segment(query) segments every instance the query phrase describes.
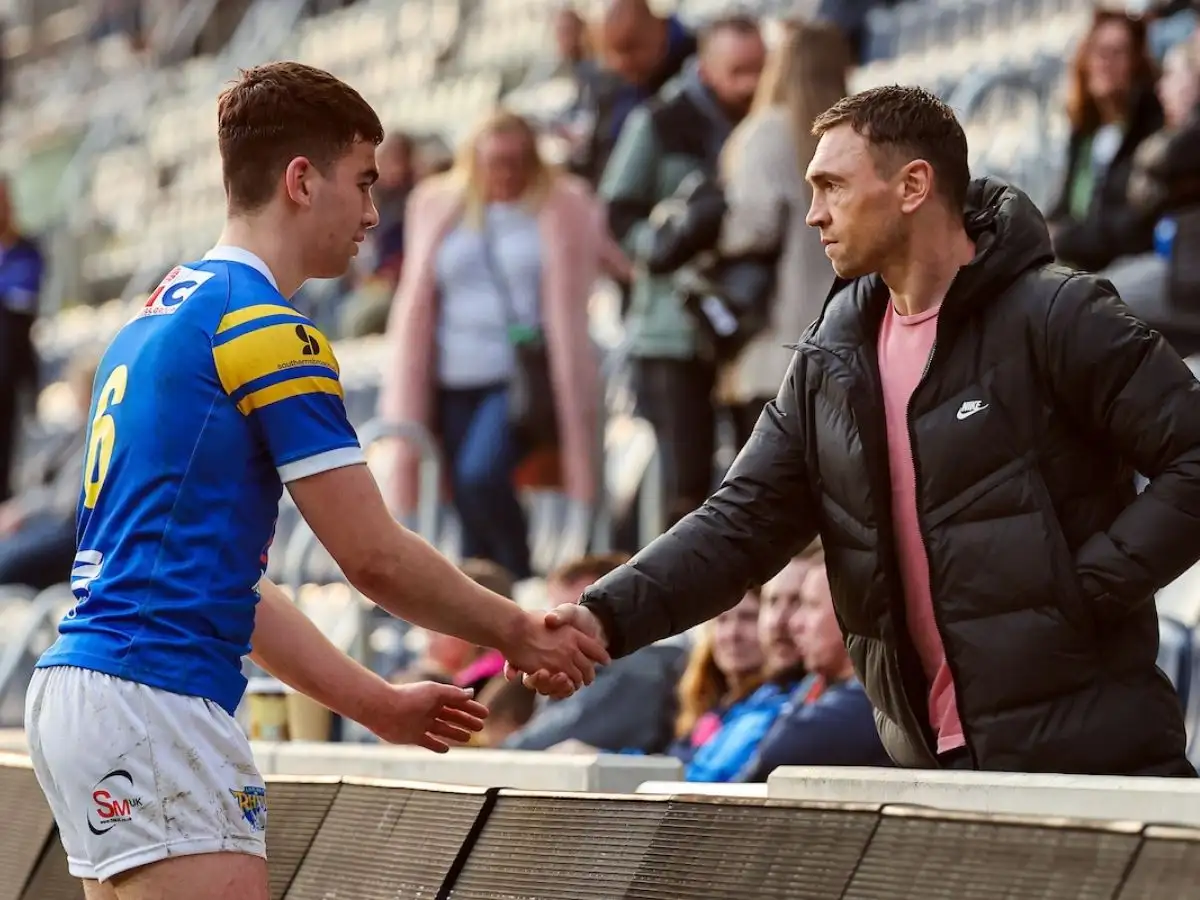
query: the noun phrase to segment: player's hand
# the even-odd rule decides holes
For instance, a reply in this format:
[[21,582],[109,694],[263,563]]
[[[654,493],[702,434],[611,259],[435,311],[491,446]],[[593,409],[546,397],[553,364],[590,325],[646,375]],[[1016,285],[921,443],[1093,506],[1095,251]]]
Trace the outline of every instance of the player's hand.
[[399,686],[390,685],[360,722],[384,741],[395,744],[411,744],[439,753],[447,752],[452,744],[465,744],[473,733],[481,731],[488,712],[487,708],[473,699],[473,690],[429,681]]
[[[603,659],[591,658],[606,665],[610,660],[605,649],[607,640],[599,620],[587,608],[574,604],[563,604],[544,614],[543,625],[551,631],[575,633],[603,651]],[[573,693],[580,685],[569,678],[569,674],[549,666],[534,668],[523,668],[518,661],[511,658],[506,662],[505,675],[510,681],[521,680],[526,687],[555,699],[563,699]],[[590,677],[584,684],[591,684]]]
[[[572,616],[561,614],[561,610],[575,608],[568,605],[546,613],[531,614],[530,625],[523,646],[506,653],[506,677],[514,682],[525,673],[533,672],[542,676],[534,683],[543,685],[546,689],[539,691],[555,699],[562,699],[594,681],[596,664],[607,664],[610,659],[602,641],[597,639],[599,628],[589,630],[570,626],[574,620]],[[531,681],[526,681],[526,686],[536,689]]]

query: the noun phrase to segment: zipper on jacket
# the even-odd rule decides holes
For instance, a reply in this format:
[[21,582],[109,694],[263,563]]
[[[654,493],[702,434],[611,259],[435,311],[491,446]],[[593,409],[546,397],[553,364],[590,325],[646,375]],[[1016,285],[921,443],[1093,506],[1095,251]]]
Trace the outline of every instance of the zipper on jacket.
[[[978,761],[970,739],[957,687],[961,683],[959,671],[946,648],[946,631],[937,600],[933,597],[932,567],[920,501],[920,463],[916,449],[915,432],[912,426],[912,412],[913,400],[924,383],[932,366],[939,341],[938,334],[941,329],[941,314],[935,328],[935,337],[922,374],[909,399],[906,410],[906,421],[913,465],[913,482],[918,530],[927,569],[930,573],[930,593],[931,609],[942,646],[944,659],[952,677],[956,710],[962,730],[965,746],[970,756],[973,768],[978,769]],[[937,745],[938,734],[934,728],[934,723],[929,722],[935,738],[934,755],[939,756]],[[924,716],[929,719],[929,698],[926,697]],[[946,293],[947,298],[953,289],[956,276]]]
[[[891,513],[890,494],[890,474],[887,463],[886,420],[880,407],[869,410],[879,431],[878,437],[883,443],[883,454],[877,456],[881,463],[875,476],[876,488],[882,488],[888,506],[876,509],[880,514],[881,538],[878,550],[881,565],[893,587],[890,611],[894,622],[902,620],[905,614],[903,584],[899,571],[895,546],[895,531]],[[927,725],[932,742],[927,739],[922,730],[922,722],[928,723],[928,686],[925,682],[916,648],[907,632],[900,640],[906,640],[912,649],[912,662],[916,667],[926,691],[925,699],[919,712],[913,701],[913,694],[904,654],[898,650],[897,655],[900,670],[901,696],[905,712],[917,726],[921,743],[936,763],[936,737],[931,726]],[[840,367],[858,377],[848,363],[832,351],[807,340],[809,332],[795,349],[828,356]],[[882,397],[881,381],[875,356],[870,355],[865,369],[873,400]],[[871,466],[868,453],[864,453],[869,479]],[[872,496],[878,495],[879,490],[872,490]]]

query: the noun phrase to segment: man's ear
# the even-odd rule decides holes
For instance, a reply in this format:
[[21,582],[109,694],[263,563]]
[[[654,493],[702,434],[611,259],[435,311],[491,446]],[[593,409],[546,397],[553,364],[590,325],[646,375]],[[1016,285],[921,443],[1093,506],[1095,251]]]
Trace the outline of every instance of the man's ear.
[[934,192],[934,174],[932,166],[924,159],[915,159],[903,166],[899,174],[898,183],[902,211],[907,214],[915,212]]
[[305,157],[294,157],[288,164],[284,173],[284,185],[288,196],[291,201],[306,208],[311,206],[312,199],[311,194],[312,180],[316,173],[315,169],[310,161]]

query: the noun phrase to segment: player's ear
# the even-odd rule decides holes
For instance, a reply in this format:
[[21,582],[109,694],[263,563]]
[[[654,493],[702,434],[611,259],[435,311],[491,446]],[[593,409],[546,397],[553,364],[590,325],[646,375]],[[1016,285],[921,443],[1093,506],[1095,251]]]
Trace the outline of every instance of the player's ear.
[[306,157],[294,157],[285,169],[284,180],[285,189],[289,197],[293,202],[305,207],[310,206],[312,201],[312,181],[317,171]]

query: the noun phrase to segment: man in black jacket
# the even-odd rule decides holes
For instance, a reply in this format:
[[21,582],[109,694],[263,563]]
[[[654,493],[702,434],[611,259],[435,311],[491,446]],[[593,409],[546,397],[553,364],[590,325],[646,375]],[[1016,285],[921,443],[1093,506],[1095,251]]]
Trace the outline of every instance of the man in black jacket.
[[[950,108],[917,88],[884,87],[846,98],[813,124],[821,142],[807,175],[815,195],[810,214],[839,276],[821,316],[802,337],[784,383],[717,492],[698,510],[585,593],[581,606],[557,609],[551,619],[603,637],[614,657],[701,622],[733,605],[748,583],[767,579],[818,532],[823,540],[839,624],[889,754],[899,766],[1101,774],[1190,775],[1181,704],[1155,663],[1158,631],[1153,595],[1200,556],[1200,384],[1158,335],[1130,314],[1106,281],[1055,266],[1044,220],[1024,193],[994,180],[969,181],[965,137]],[[930,317],[937,321],[923,368],[906,385],[890,355]],[[542,671],[525,677],[538,690],[557,692],[561,676]],[[1151,478],[1145,493],[1134,495],[1134,470]]]

